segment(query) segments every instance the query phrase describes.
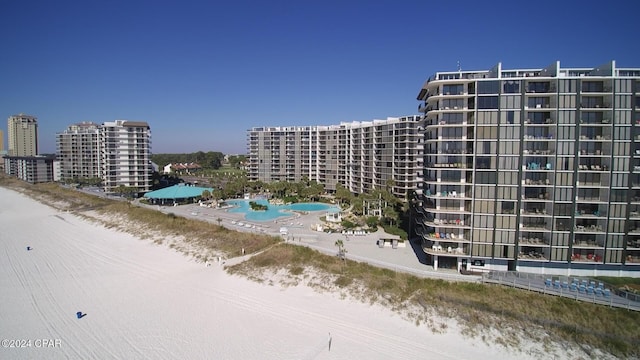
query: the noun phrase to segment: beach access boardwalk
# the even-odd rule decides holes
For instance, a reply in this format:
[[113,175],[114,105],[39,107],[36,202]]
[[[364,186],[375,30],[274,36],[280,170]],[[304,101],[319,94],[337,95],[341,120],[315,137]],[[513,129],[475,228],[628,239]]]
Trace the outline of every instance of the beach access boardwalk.
[[556,276],[507,271],[493,271],[482,274],[482,283],[490,283],[499,284],[555,296],[559,296],[585,302],[620,308],[635,311],[640,311],[640,302],[625,296],[621,293],[619,293],[612,287],[599,281],[579,277],[561,276]]
[[[311,212],[304,215],[298,214],[266,222],[246,221],[243,213],[227,212],[228,208],[219,209],[203,207],[196,204],[163,207],[143,205],[164,212],[215,223],[237,231],[265,234],[283,238],[287,242],[311,248],[328,255],[337,255],[338,250],[334,243],[338,240],[343,240],[347,260],[362,262],[375,266],[420,277],[453,281],[499,284],[555,296],[561,296],[581,301],[588,302],[640,312],[640,302],[619,296],[611,287],[606,297],[604,291],[597,292],[580,291],[579,285],[574,292],[569,284],[573,282],[567,277],[554,276],[516,272],[505,272],[493,271],[471,275],[463,275],[455,270],[447,269],[434,270],[427,262],[426,256],[418,242],[408,241],[395,248],[388,246],[380,247],[377,240],[394,237],[380,230],[374,233],[358,234],[327,233],[312,230],[312,226],[320,223],[319,217],[325,212]],[[286,228],[286,235],[281,232],[281,228]]]

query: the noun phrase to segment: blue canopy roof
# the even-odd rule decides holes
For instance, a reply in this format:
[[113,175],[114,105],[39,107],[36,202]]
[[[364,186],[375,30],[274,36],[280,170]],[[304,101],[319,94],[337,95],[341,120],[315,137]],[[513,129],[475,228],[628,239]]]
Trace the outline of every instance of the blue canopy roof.
[[192,198],[197,197],[202,195],[203,191],[208,190],[209,192],[213,192],[213,188],[198,187],[194,186],[190,186],[182,184],[172,186],[143,194],[145,198],[158,199],[177,199]]

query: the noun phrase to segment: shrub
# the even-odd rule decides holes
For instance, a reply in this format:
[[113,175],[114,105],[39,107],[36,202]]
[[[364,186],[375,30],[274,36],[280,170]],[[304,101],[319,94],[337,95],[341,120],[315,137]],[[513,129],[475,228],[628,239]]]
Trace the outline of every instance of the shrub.
[[346,228],[347,229],[351,229],[356,227],[356,224],[348,220],[344,219],[341,223],[342,227]]
[[371,216],[366,219],[366,223],[368,227],[374,229],[378,227],[379,222],[378,218],[374,216]]

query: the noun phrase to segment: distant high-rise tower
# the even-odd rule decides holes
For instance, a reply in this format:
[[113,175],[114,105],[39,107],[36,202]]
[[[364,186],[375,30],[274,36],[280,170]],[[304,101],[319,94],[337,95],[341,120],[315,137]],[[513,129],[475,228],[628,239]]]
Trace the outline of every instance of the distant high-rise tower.
[[13,156],[35,156],[38,154],[37,135],[37,117],[21,114],[20,114],[11,116],[8,119],[8,155]]
[[5,148],[4,147],[4,134],[2,130],[0,130],[0,154],[4,153]]

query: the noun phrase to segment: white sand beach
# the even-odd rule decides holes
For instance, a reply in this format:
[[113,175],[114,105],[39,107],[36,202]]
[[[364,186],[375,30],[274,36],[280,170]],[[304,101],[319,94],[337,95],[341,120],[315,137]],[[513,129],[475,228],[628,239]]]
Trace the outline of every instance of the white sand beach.
[[[311,359],[467,359],[478,358],[505,359],[531,359],[545,356],[510,350],[460,335],[453,321],[443,334],[434,333],[425,325],[418,325],[384,308],[341,298],[335,294],[317,292],[305,286],[283,287],[257,283],[225,273],[218,263],[208,267],[166,247],[100,226],[65,212],[60,212],[10,190],[0,188],[0,336],[2,343],[0,358],[7,359]],[[79,319],[76,312],[87,314]]]

